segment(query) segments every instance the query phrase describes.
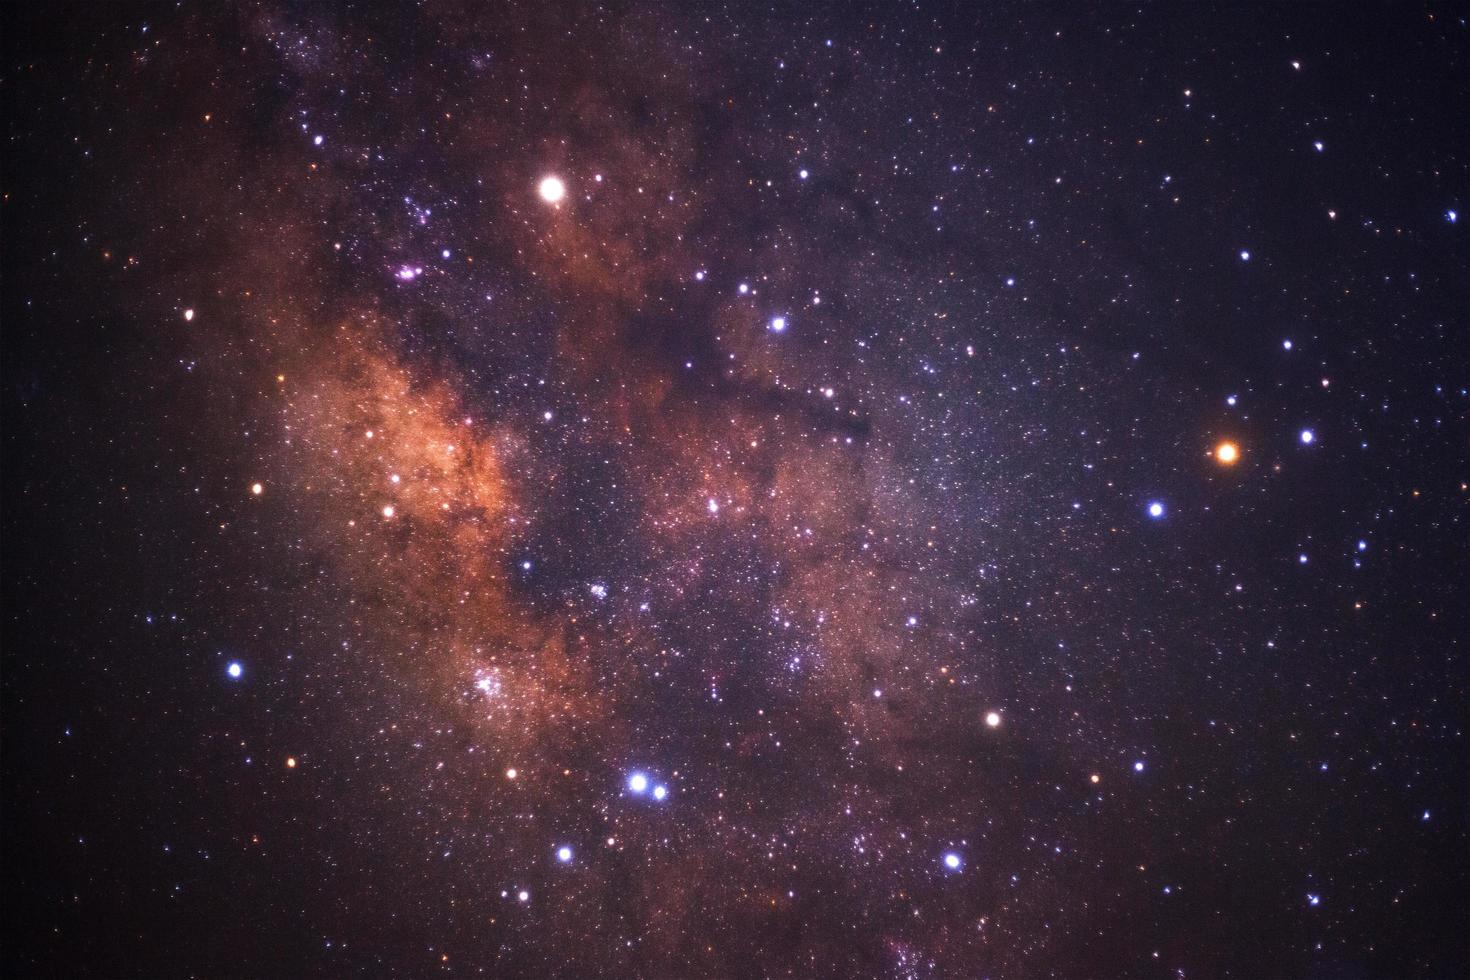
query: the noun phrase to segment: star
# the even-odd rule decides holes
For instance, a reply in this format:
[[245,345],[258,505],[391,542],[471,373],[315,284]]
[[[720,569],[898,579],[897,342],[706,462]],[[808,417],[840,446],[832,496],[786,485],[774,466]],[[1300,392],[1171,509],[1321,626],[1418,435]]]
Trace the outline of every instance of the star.
[[543,201],[553,204],[557,204],[565,197],[566,189],[564,182],[557,176],[545,176],[538,185],[538,192]]
[[1216,446],[1214,454],[1219,463],[1226,465],[1232,465],[1239,460],[1239,449],[1237,445],[1230,441],[1223,441]]
[[1316,438],[1313,429],[1305,428],[1299,432],[1299,441],[1304,445],[1310,445],[1314,443]]
[[629,777],[627,781],[628,789],[635,794],[642,794],[649,788],[649,780],[645,773],[639,772],[634,772]]
[[1156,520],[1163,518],[1166,512],[1165,505],[1159,501],[1152,501],[1147,506],[1147,512],[1150,517]]
[[226,668],[227,675],[232,679],[240,679],[243,675],[243,665],[238,661],[231,661]]
[[556,851],[556,857],[559,862],[564,864],[572,861],[573,853],[571,846],[561,845]]
[[942,858],[942,862],[946,870],[951,871],[957,871],[961,869],[963,861],[960,855],[955,852],[946,852]]
[[985,722],[988,727],[994,728],[999,727],[1002,721],[1001,715],[995,711],[989,711],[985,717]]

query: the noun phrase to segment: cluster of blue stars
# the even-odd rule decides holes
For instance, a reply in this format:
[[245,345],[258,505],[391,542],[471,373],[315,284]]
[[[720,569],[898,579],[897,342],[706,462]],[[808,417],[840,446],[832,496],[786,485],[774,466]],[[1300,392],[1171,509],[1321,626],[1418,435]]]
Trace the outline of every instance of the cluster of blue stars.
[[627,787],[632,794],[640,796],[648,794],[656,801],[662,802],[668,795],[668,788],[663,783],[654,783],[646,773],[639,771],[635,771],[628,776]]

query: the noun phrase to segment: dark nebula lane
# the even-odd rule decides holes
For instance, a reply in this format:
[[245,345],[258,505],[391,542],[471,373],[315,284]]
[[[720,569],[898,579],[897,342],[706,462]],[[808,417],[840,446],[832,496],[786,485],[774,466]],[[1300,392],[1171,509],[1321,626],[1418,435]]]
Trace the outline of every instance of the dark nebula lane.
[[1448,978],[1469,973],[1470,814],[1465,790],[1470,443],[1470,10],[1461,5],[776,4],[256,2],[3,7],[3,282],[3,789],[4,971],[11,977]]

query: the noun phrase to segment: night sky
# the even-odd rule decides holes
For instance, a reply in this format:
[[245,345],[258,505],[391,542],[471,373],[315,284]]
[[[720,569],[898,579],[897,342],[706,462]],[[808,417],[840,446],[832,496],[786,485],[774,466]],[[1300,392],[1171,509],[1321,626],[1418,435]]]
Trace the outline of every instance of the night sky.
[[1470,8],[1445,4],[557,4],[425,3],[5,4],[3,20],[3,868],[6,977],[1454,978],[1470,968],[1470,562]]

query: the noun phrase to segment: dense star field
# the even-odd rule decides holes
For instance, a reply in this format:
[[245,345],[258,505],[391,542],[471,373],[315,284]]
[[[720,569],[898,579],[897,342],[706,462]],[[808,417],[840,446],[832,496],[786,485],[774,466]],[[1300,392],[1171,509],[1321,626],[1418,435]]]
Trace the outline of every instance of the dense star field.
[[1470,967],[1466,565],[1470,503],[1470,10],[1448,5],[505,4],[426,2],[5,5],[3,25],[3,962],[14,977],[399,977],[1390,978],[1463,976]]

